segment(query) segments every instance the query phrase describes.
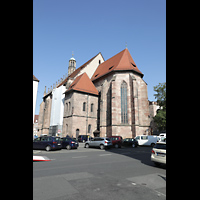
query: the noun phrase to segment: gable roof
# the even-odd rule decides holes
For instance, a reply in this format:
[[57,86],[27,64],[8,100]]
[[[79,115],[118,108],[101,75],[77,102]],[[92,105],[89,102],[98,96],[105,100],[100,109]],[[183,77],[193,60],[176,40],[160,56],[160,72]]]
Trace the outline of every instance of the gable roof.
[[98,67],[93,75],[91,79],[93,81],[111,72],[112,71],[122,71],[131,70],[139,74],[143,77],[143,75],[141,71],[139,70],[134,61],[130,53],[127,48],[125,49],[109,59],[104,62],[98,66]]
[[68,81],[69,78],[73,78],[84,68],[95,58],[100,54],[102,53],[100,51],[98,54],[93,57],[81,66],[75,70],[72,74],[63,80],[57,87],[58,88],[59,87]]
[[33,74],[33,81],[38,81],[39,83],[39,81]]
[[98,95],[98,91],[86,73],[83,73],[83,74],[77,77],[70,86],[69,89],[65,91],[65,93],[70,91],[72,90],[79,91],[92,94]]

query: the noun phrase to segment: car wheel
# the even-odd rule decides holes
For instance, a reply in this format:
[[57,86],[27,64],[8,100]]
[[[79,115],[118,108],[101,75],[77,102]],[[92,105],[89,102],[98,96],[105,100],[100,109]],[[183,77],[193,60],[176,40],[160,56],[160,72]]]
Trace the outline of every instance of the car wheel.
[[102,143],[100,146],[101,151],[102,150],[104,149],[104,145]]
[[72,146],[68,145],[66,146],[67,150],[70,150],[72,148],[70,147]]
[[46,148],[46,151],[50,151],[51,149],[51,147],[50,146],[46,146],[45,150]]
[[119,148],[119,145],[117,144],[113,145],[116,147],[114,148]]
[[89,148],[89,144],[86,144],[85,147],[88,148]]
[[132,144],[132,147],[135,148],[135,144]]

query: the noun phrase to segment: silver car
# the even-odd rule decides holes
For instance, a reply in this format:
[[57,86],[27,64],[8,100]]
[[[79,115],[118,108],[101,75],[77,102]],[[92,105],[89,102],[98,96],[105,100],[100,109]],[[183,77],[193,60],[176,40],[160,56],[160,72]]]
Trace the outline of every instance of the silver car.
[[151,154],[151,161],[154,162],[154,163],[157,167],[159,164],[166,164],[166,142],[157,142],[153,148]]
[[112,146],[112,143],[109,138],[105,137],[96,137],[90,140],[85,142],[85,148],[94,147],[100,147],[100,149],[109,148]]

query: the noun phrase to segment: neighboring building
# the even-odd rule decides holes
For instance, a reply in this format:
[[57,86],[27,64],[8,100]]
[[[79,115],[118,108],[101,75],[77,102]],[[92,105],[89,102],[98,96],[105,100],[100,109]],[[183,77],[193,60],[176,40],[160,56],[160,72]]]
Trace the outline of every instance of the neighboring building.
[[37,137],[38,129],[38,119],[39,115],[35,115],[34,119],[33,130],[33,136],[36,137]]
[[39,81],[33,74],[33,125],[34,123],[35,110],[37,97],[38,85]]

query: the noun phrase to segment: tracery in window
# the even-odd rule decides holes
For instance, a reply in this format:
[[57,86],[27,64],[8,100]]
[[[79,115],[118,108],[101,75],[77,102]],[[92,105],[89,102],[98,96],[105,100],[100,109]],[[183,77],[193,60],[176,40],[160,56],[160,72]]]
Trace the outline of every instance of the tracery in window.
[[124,80],[121,85],[121,122],[122,124],[126,124],[128,123],[128,119],[127,106],[127,84]]

